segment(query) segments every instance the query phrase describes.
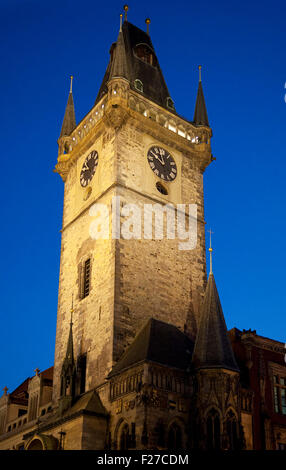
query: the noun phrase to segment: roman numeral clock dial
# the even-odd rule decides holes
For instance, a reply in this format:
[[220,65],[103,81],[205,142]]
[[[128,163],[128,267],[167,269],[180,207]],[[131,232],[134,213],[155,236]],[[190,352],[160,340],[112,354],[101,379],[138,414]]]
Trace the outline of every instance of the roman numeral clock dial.
[[150,167],[155,174],[160,178],[165,181],[170,182],[176,179],[177,173],[177,167],[175,162],[173,158],[169,152],[163,148],[157,146],[153,146],[148,150],[147,157]]
[[96,171],[96,170],[98,163],[98,152],[94,150],[87,156],[82,167],[80,175],[80,183],[82,187],[86,187],[91,181]]

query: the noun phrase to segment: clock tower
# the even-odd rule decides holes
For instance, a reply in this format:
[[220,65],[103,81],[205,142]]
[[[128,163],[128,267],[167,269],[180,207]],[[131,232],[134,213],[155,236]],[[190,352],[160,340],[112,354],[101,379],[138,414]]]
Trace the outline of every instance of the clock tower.
[[[212,159],[210,141],[212,133],[210,128],[200,78],[193,121],[179,116],[167,87],[148,31],[144,32],[126,20],[121,24],[117,41],[110,47],[110,59],[94,105],[85,117],[76,126],[72,87],[70,91],[59,141],[59,153],[55,171],[60,174],[65,185],[62,232],[54,381],[54,403],[61,396],[63,366],[69,341],[73,341],[73,355],[70,370],[78,372],[73,385],[79,392],[90,390],[103,384],[109,372],[150,318],[173,325],[191,338],[195,336],[198,326],[199,310],[206,287],[205,236],[203,185],[203,172]],[[156,233],[156,212],[171,206],[176,216],[186,208],[184,215],[185,228],[189,226],[190,218],[194,216],[189,211],[190,205],[196,208],[196,234],[192,249],[180,249],[179,244],[182,240],[177,230],[169,237]],[[106,208],[108,237],[95,236],[91,229],[97,220],[99,207]],[[146,235],[144,211],[151,210],[151,234]],[[136,213],[141,223],[141,236],[132,216]],[[128,237],[121,235],[129,223]],[[97,230],[103,229],[98,222]]]

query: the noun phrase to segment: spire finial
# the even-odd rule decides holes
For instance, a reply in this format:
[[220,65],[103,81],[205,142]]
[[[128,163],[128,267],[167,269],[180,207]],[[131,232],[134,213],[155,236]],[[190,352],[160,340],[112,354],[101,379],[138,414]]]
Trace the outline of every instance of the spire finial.
[[71,74],[70,79],[70,93],[72,93],[72,86],[73,78],[74,78]]
[[199,72],[199,81],[201,82],[202,81],[201,78],[201,72],[202,66],[200,65],[198,66]]
[[124,8],[125,14],[125,21],[127,21],[127,13],[129,9],[127,4],[125,4],[123,8]]
[[3,389],[4,393],[4,396],[7,396],[8,387],[6,385]]
[[213,251],[211,241],[211,237],[214,232],[211,231],[211,228],[208,232],[210,233],[210,245],[209,249],[210,257],[210,274],[213,274],[212,269],[212,253]]
[[40,369],[38,368],[37,367],[34,371],[36,374],[36,376],[39,376]]
[[122,30],[122,21],[123,15],[121,12],[120,17],[120,33]]
[[150,18],[146,18],[145,22],[147,26],[147,33],[149,36],[149,26],[151,22]]

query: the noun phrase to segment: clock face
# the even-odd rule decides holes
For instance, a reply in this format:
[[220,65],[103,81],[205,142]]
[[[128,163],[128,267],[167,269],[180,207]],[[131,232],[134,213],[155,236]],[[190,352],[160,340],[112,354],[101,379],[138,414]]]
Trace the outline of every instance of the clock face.
[[98,155],[97,151],[93,150],[87,157],[82,167],[82,169],[80,175],[80,183],[82,187],[86,187],[89,184],[93,177],[95,173],[98,163]]
[[177,167],[175,162],[173,158],[168,151],[161,147],[156,146],[152,146],[148,151],[147,156],[148,161],[151,168],[154,173],[159,177],[165,181],[172,181],[176,178],[177,174]]

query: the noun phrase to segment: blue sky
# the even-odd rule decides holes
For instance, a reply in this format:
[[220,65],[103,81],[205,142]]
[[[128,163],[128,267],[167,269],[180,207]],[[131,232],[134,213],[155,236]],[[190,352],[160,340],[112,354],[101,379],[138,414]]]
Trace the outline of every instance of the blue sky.
[[[208,228],[213,229],[214,273],[228,327],[256,329],[258,334],[286,342],[285,325],[285,202],[285,141],[286,91],[285,28],[286,6],[284,1],[207,1],[203,2],[148,0],[143,2],[129,1],[129,21],[145,30],[145,17],[151,17],[150,34],[171,95],[178,113],[192,120],[198,81],[197,66],[202,63],[203,85],[209,118],[213,130],[212,149],[216,160],[205,172],[205,216]],[[63,184],[59,176],[53,172],[57,157],[57,145],[69,88],[69,75],[75,75],[73,87],[77,122],[92,108],[107,64],[110,45],[116,40],[123,3],[113,0],[105,3],[88,0],[84,2],[68,1],[1,0],[0,4],[1,116],[1,150],[2,182],[1,187],[2,225],[0,234],[2,247],[1,298],[0,387],[8,386],[10,392],[38,367],[43,370],[53,364],[55,340],[63,192]]]

